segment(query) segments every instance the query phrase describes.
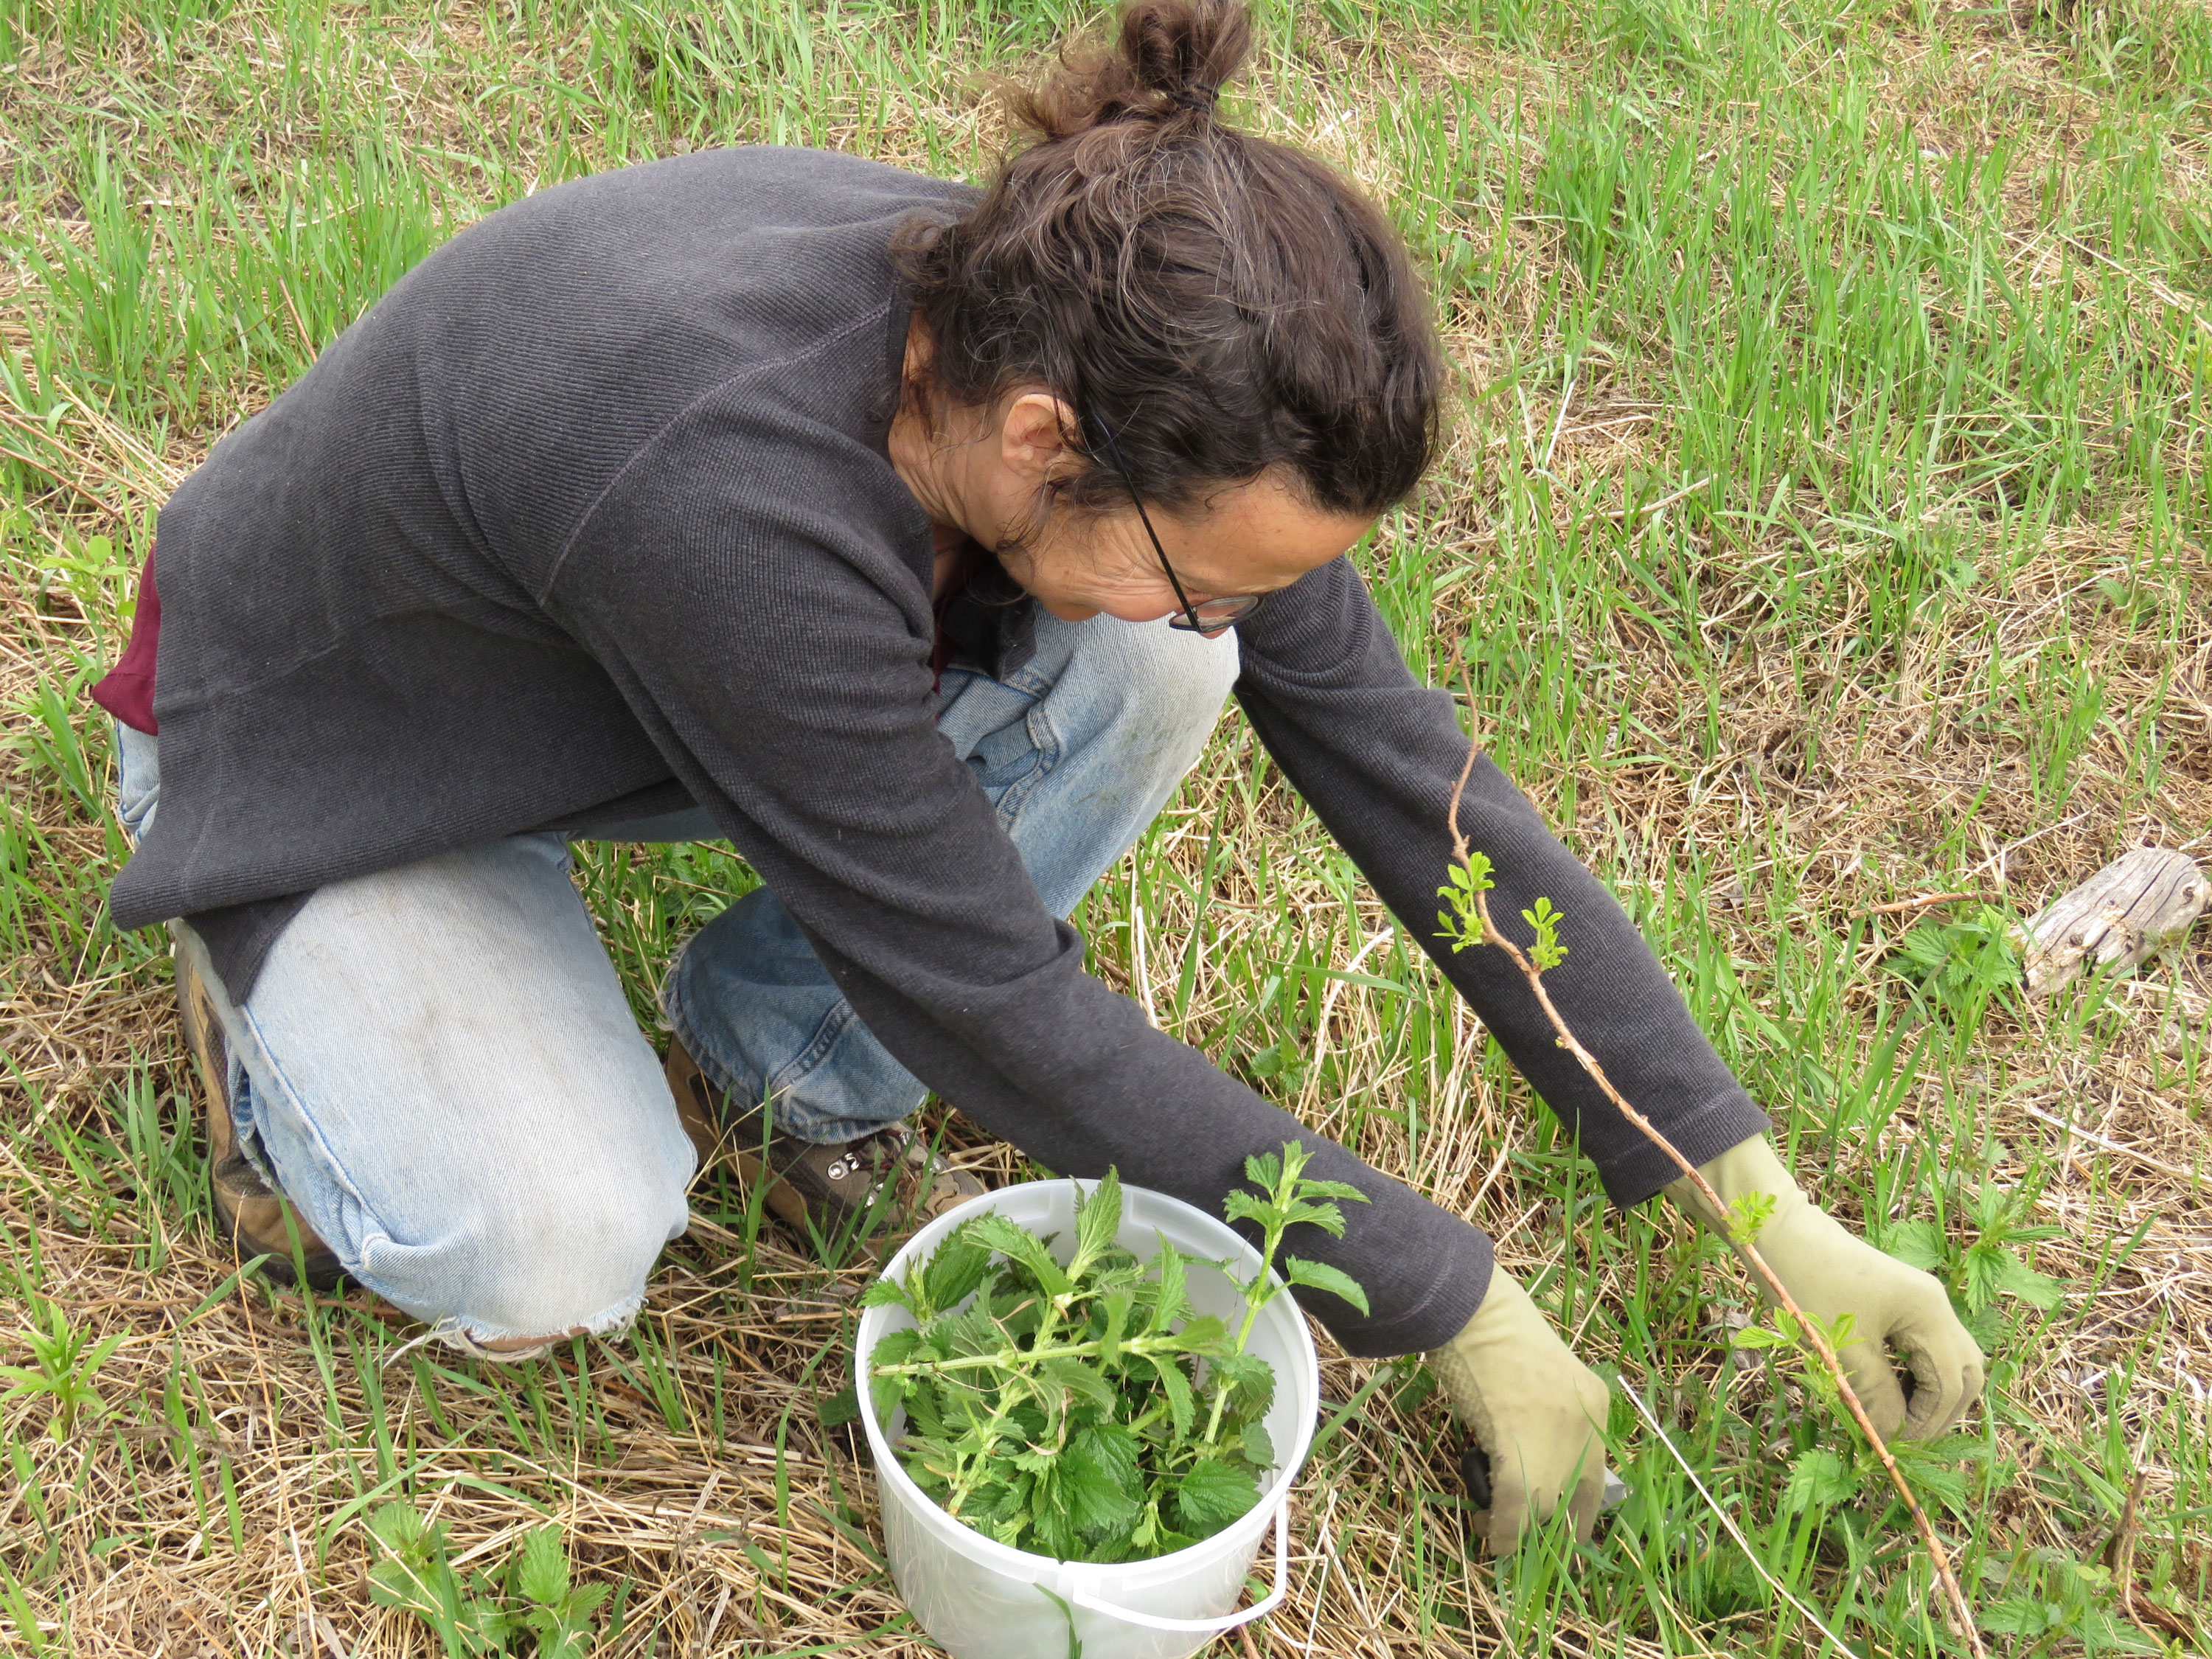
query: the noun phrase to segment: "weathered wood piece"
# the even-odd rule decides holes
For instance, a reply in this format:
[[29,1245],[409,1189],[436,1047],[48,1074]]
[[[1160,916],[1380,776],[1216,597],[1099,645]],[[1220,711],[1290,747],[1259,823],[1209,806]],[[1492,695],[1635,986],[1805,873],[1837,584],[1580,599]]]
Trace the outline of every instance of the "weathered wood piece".
[[2073,981],[2088,963],[2130,968],[2185,935],[2212,898],[2212,881],[2189,855],[2172,849],[2138,847],[2037,914],[2026,924],[2026,979],[2031,994],[2049,994]]

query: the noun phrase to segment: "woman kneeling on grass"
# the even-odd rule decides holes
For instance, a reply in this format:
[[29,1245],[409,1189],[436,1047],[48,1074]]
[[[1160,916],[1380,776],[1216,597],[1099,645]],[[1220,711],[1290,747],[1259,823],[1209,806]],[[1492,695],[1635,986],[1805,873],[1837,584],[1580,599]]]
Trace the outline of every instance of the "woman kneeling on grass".
[[[180,997],[207,1081],[217,1207],[242,1246],[369,1286],[468,1352],[508,1359],[631,1320],[658,1251],[684,1229],[695,1158],[726,1142],[787,1218],[836,1235],[889,1191],[910,1224],[981,1189],[923,1156],[903,1124],[932,1089],[1049,1168],[1157,1187],[1215,1213],[1248,1156],[1297,1136],[1367,1196],[1345,1237],[1291,1241],[1366,1287],[1371,1315],[1319,1292],[1310,1309],[1353,1355],[1426,1354],[1494,1469],[1493,1546],[1565,1502],[1585,1534],[1601,1488],[1607,1393],[1501,1270],[1482,1233],[1300,1126],[1087,975],[1067,915],[1167,801],[1232,692],[1277,763],[1597,1163],[1617,1204],[1644,1202],[1675,1172],[1588,1084],[1498,951],[1445,951],[1431,920],[1450,848],[1446,804],[1468,750],[1449,697],[1415,684],[1346,553],[1431,464],[1443,372],[1425,295],[1376,209],[1320,163],[1225,125],[1215,97],[1247,50],[1246,15],[1222,0],[1137,0],[1113,51],[1073,58],[1018,108],[1035,137],[983,191],[833,154],[766,148],[696,155],[567,183],[495,213],[426,259],[268,410],[226,439],[167,506],[127,658],[96,694],[122,723],[121,814],[138,845],[112,897],[121,926],[174,919]],[[1980,1386],[1980,1357],[1935,1280],[1872,1249],[1804,1200],[1763,1136],[1768,1121],[1717,1058],[1631,921],[1496,769],[1476,766],[1460,822],[1496,865],[1499,915],[1551,896],[1573,921],[1573,952],[1546,982],[1579,1036],[1722,1194],[1778,1199],[1758,1244],[1809,1312],[1854,1317],[1853,1378],[1884,1428],[1926,1436],[1953,1422]],[[665,1067],[641,1034],[568,873],[570,841],[728,839],[766,882],[697,933],[668,975]],[[1911,1408],[1886,1353],[1910,1356]]]

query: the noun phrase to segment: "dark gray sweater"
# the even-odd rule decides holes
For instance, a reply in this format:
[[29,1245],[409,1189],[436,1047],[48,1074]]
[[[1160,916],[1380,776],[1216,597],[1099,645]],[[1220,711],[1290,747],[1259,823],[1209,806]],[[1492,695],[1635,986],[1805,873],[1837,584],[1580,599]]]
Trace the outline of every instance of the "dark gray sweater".
[[[219,445],[160,519],[161,811],[112,893],[121,926],[198,913],[232,942],[226,976],[245,981],[290,906],[263,902],[495,836],[702,804],[787,904],[872,1030],[923,1080],[1048,1167],[1161,1188],[1214,1212],[1248,1152],[1313,1134],[1083,972],[1083,940],[1045,910],[984,796],[933,725],[931,527],[884,452],[908,314],[885,255],[892,229],[916,211],[959,212],[973,192],[839,155],[762,148],[694,155],[575,181],[509,206],[445,244],[331,347],[293,389]],[[1240,630],[1239,701],[1270,751],[1425,949],[1448,855],[1445,801],[1468,748],[1448,697],[1415,685],[1356,572],[1340,560],[1272,599]],[[1550,896],[1571,919],[1553,994],[1617,1080],[1694,1159],[1712,1156],[1765,1127],[1620,908],[1487,763],[1477,767],[1463,821],[1498,867],[1500,915]],[[1449,1340],[1479,1305],[1491,1267],[1488,1242],[1470,1225],[1329,1145],[1321,1167],[1369,1192],[1344,1241],[1294,1240],[1366,1284],[1371,1317],[1319,1295],[1312,1308],[1355,1353],[1400,1353]],[[1438,961],[1593,1158],[1616,1200],[1641,1201],[1674,1172],[1583,1080],[1498,952],[1478,950]]]

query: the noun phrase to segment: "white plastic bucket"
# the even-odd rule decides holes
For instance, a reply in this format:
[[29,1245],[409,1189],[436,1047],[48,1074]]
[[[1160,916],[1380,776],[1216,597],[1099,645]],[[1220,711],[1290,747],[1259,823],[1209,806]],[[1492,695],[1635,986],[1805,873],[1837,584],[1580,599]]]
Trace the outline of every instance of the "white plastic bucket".
[[[878,1306],[863,1312],[854,1347],[860,1414],[875,1461],[890,1570],[899,1593],[922,1628],[956,1659],[1056,1659],[1073,1653],[1070,1626],[1084,1659],[1187,1659],[1218,1633],[1272,1612],[1287,1589],[1287,1499],[1314,1433],[1319,1403],[1318,1360],[1301,1310],[1286,1291],[1271,1301],[1257,1319],[1246,1350],[1272,1364],[1278,1384],[1265,1427],[1282,1461],[1253,1510],[1221,1532],[1185,1550],[1142,1561],[1112,1565],[1066,1563],[1002,1545],[951,1516],[914,1483],[891,1449],[904,1417],[878,1422],[868,1383],[871,1352],[888,1333],[914,1325],[905,1309]],[[1229,1277],[1204,1262],[1231,1260],[1248,1279],[1258,1266],[1258,1252],[1224,1223],[1165,1194],[1125,1186],[1120,1244],[1146,1261],[1164,1237],[1190,1259],[1188,1289],[1196,1310],[1241,1324],[1243,1300]],[[926,1258],[953,1228],[988,1206],[1037,1235],[1058,1234],[1054,1249],[1063,1263],[1073,1255],[1076,1181],[1018,1184],[965,1204],[925,1227],[887,1264],[886,1275],[902,1276],[917,1257]],[[1233,1611],[1266,1533],[1273,1528],[1275,1553],[1272,1592],[1255,1607]]]

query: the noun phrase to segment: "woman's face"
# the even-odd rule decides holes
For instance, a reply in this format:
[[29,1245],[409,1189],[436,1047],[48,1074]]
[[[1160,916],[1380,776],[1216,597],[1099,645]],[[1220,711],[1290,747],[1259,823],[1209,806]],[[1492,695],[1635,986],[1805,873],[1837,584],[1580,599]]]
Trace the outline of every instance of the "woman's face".
[[1079,622],[1101,613],[1135,623],[1176,615],[1182,607],[1161,559],[1162,552],[1192,606],[1213,599],[1274,592],[1343,554],[1367,532],[1369,520],[1315,512],[1278,480],[1264,477],[1218,492],[1197,512],[1179,514],[1148,509],[1158,550],[1134,506],[1104,514],[1059,508],[1018,548],[1001,548],[1000,563],[1048,611],[1065,621]]
[[[893,459],[934,520],[998,551],[1003,568],[1056,617],[1076,623],[1102,613],[1132,622],[1157,620],[1181,611],[1174,588],[1134,505],[1103,514],[1054,506],[1039,522],[1036,506],[1050,480],[1085,464],[1064,441],[1071,411],[1047,393],[1016,396],[974,439],[941,448],[903,447],[895,432]],[[1367,519],[1316,511],[1279,478],[1265,477],[1222,489],[1189,512],[1148,508],[1162,550],[1190,602],[1276,591],[1345,553],[1371,527]]]

